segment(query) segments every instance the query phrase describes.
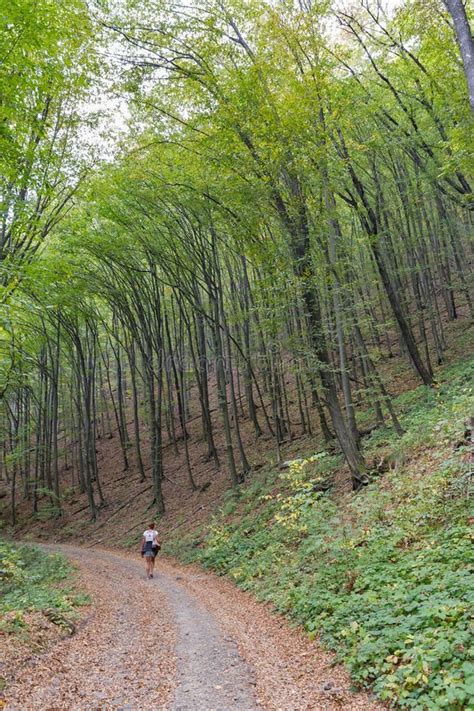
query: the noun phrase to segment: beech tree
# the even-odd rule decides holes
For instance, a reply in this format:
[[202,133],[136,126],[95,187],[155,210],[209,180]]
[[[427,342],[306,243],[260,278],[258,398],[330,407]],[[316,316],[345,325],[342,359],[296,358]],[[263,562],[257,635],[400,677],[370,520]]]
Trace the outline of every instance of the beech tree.
[[443,0],[444,3],[453,20],[454,28],[462,59],[469,93],[469,99],[471,107],[474,111],[474,42],[465,6],[461,0]]
[[78,128],[80,121],[80,103],[84,98],[96,66],[92,23],[85,3],[79,0],[66,3],[25,0],[17,0],[2,7],[2,29],[0,36],[0,283],[2,303],[19,281],[22,266],[29,262],[70,206],[72,198],[84,177],[87,161],[78,148]]
[[[271,437],[277,464],[287,443],[303,435],[344,456],[349,484],[356,490],[369,480],[371,464],[364,457],[364,435],[374,427],[390,427],[403,434],[391,397],[386,363],[394,357],[430,388],[447,349],[446,328],[451,321],[472,318],[471,250],[472,202],[469,132],[472,122],[458,48],[440,3],[435,14],[423,3],[405,3],[388,16],[377,2],[350,6],[201,0],[186,10],[168,2],[130,3],[121,14],[101,18],[119,48],[120,70],[116,85],[131,109],[129,133],[115,158],[83,177],[81,160],[70,148],[79,100],[89,80],[87,61],[79,71],[75,66],[91,40],[82,4],[52,5],[51,45],[44,61],[54,72],[25,80],[18,71],[14,36],[9,39],[11,71],[4,76],[5,95],[20,102],[17,118],[8,117],[3,127],[20,138],[2,159],[7,167],[2,185],[4,310],[1,327],[0,394],[1,466],[14,520],[19,498],[25,498],[35,514],[62,515],[61,480],[84,495],[92,518],[97,519],[106,500],[96,446],[99,439],[116,437],[124,478],[136,476],[160,514],[166,508],[167,447],[181,457],[189,491],[198,488],[190,441],[215,468],[224,468],[230,486],[237,487],[252,474],[253,458],[246,428],[249,422],[254,441]],[[54,42],[68,13],[72,19],[62,45]],[[35,27],[32,16],[25,14],[25,28]]]

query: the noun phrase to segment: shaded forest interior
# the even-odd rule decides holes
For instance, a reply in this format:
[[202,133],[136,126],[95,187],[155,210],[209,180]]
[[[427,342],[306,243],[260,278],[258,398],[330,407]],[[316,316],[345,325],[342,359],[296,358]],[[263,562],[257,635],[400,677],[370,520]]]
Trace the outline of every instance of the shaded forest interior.
[[[189,492],[212,485],[214,470],[221,470],[229,487],[239,487],[261,463],[259,448],[278,465],[295,437],[314,437],[315,447],[343,453],[348,486],[357,491],[374,476],[374,464],[364,457],[364,433],[386,426],[403,435],[391,395],[413,381],[436,388],[436,370],[445,360],[455,333],[472,324],[472,202],[470,154],[473,121],[455,34],[446,13],[430,11],[430,3],[406,4],[387,15],[378,3],[357,5],[353,10],[294,5],[198,3],[188,14],[164,3],[129,8],[124,16],[95,16],[78,0],[67,7],[51,7],[47,28],[26,11],[1,38],[10,69],[2,78],[4,93],[16,111],[3,132],[1,260],[1,400],[0,404],[2,500],[14,527],[18,509],[60,523],[66,501],[79,492],[94,522],[108,503],[102,482],[138,477],[159,515],[166,511],[166,486],[178,460]],[[110,75],[131,111],[129,131],[112,158],[98,162],[95,143],[84,149],[84,130],[94,122],[84,115],[84,102]],[[25,57],[43,71],[26,75],[18,70]],[[113,55],[105,69],[99,60],[101,45]],[[207,479],[196,473],[201,458],[207,465]]]

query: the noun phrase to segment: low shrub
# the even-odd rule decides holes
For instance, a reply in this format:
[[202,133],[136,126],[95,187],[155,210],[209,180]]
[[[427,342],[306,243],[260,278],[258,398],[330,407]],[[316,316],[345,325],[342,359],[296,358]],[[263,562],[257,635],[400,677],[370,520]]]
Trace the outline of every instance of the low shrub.
[[69,618],[74,618],[77,606],[88,603],[88,597],[76,589],[75,570],[63,555],[57,554],[48,554],[36,546],[28,545],[16,545],[0,540],[0,618],[9,631],[22,628],[23,613],[32,610],[53,610],[61,613]]

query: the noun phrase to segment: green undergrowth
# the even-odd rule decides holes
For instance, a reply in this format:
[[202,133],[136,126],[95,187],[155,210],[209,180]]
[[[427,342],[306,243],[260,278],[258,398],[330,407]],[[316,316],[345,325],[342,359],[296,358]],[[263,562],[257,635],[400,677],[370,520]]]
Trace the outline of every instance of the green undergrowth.
[[207,530],[169,543],[167,551],[188,562],[195,561],[222,574],[230,575],[238,585],[287,615],[337,653],[359,685],[370,687],[383,699],[399,707],[420,710],[474,708],[473,608],[474,594],[472,569],[474,544],[467,445],[463,440],[464,422],[473,405],[473,362],[462,361],[443,371],[436,389],[420,387],[397,398],[395,404],[406,433],[398,439],[389,428],[376,431],[366,443],[367,461],[388,461],[390,469],[361,491],[338,502],[332,493],[317,491],[318,483],[330,476],[340,464],[340,459],[321,453],[297,460],[284,472],[268,471],[237,494],[231,493]]
[[37,547],[29,545],[16,545],[0,540],[0,632],[11,634],[28,634],[28,626],[26,613],[34,611],[43,611],[48,613],[50,619],[60,626],[68,627],[77,616],[77,607],[88,603],[88,597],[78,590],[75,570],[64,556],[57,554],[48,554]]

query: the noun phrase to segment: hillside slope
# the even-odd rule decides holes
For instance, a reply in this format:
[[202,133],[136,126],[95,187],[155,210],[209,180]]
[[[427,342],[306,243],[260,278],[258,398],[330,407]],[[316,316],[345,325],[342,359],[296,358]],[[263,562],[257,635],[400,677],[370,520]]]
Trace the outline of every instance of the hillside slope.
[[[56,518],[46,491],[39,499],[38,513],[33,516],[35,526],[31,525],[32,499],[18,499],[17,526],[12,529],[10,525],[10,496],[6,483],[0,484],[0,504],[4,526],[10,535],[62,542],[75,540],[106,545],[108,532],[113,525],[115,541],[127,546],[134,545],[150,515],[156,515],[151,498],[151,465],[149,433],[145,426],[141,433],[141,439],[145,481],[141,478],[134,445],[130,444],[128,452],[129,469],[124,469],[119,436],[115,423],[111,423],[109,435],[96,440],[98,466],[105,503],[100,509],[97,521],[91,521],[86,492],[79,491],[77,475],[70,463],[70,442],[60,438],[61,461],[60,466],[61,516]],[[191,489],[187,472],[184,441],[178,439],[175,445],[165,434],[163,448],[164,472],[163,488],[166,510],[160,521],[160,528],[166,538],[175,533],[182,535],[208,522],[230,489],[230,480],[225,461],[225,436],[221,426],[215,426],[215,443],[222,465],[218,468],[206,457],[207,447],[203,439],[197,399],[193,391],[191,412],[187,423],[189,460],[197,490]],[[316,412],[312,411],[312,435],[303,431],[298,420],[297,398],[293,381],[287,384],[293,435],[280,444],[281,458],[288,460],[323,450],[324,444]],[[275,469],[277,460],[275,440],[266,433],[256,440],[253,426],[245,410],[240,415],[241,437],[253,470],[243,485],[244,489],[265,474],[266,468]],[[419,384],[403,353],[394,352],[392,359],[379,361],[378,366],[382,377],[391,393],[408,393]],[[464,318],[446,324],[447,342],[446,363],[454,363],[470,350],[471,329],[466,327]],[[341,467],[335,479],[337,495],[344,495],[351,491],[350,477],[346,467]],[[218,401],[215,375],[211,373],[209,381],[209,397],[216,424],[218,420]],[[357,415],[360,428],[370,432],[375,420],[374,411],[361,409]],[[132,396],[129,389],[126,394],[128,430],[132,433],[133,419]],[[380,461],[368,458],[369,463],[377,469]],[[437,377],[442,379],[445,366],[438,368]]]
[[318,635],[347,664],[358,684],[372,685],[381,698],[410,709],[473,709],[474,683],[472,612],[474,608],[473,557],[472,463],[471,434],[465,432],[465,419],[472,405],[473,360],[462,360],[442,372],[437,390],[421,387],[399,396],[397,403],[405,433],[399,440],[388,430],[376,431],[366,443],[366,454],[386,471],[360,494],[334,498],[330,485],[342,463],[337,456],[308,452],[282,472],[269,468],[245,490],[230,494],[212,521],[186,537],[176,535],[167,546],[168,551],[186,561],[196,561],[233,578],[237,584],[303,625],[310,635]]

